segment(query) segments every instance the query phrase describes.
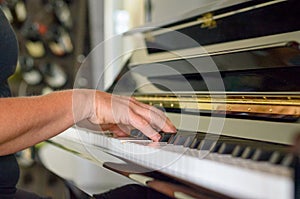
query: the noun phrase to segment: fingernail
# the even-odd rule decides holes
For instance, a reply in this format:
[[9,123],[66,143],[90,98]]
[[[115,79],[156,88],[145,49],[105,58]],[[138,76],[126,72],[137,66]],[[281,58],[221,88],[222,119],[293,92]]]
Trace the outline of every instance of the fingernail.
[[157,134],[153,136],[152,135],[151,139],[156,142],[158,142],[160,140],[161,136],[162,135]]
[[171,132],[177,132],[177,130],[175,126],[172,126],[171,128]]

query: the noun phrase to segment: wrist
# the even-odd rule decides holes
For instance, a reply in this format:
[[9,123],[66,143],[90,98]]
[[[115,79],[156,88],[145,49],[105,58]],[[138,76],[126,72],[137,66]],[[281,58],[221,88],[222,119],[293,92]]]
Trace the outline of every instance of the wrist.
[[76,123],[85,119],[89,119],[88,120],[93,117],[94,117],[95,113],[95,104],[94,102],[96,90],[80,89],[74,89],[72,93],[72,109],[73,113],[74,123]]

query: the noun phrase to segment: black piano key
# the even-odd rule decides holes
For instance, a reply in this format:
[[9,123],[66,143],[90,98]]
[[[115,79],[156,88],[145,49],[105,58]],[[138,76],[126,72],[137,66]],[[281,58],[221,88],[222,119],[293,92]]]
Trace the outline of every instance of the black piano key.
[[201,140],[200,140],[196,138],[194,138],[190,146],[188,146],[192,149],[196,149],[199,145]]
[[295,162],[295,158],[294,154],[288,153],[290,154],[287,154],[285,155],[280,163],[280,165],[287,167],[292,167]]
[[222,143],[223,142],[214,141],[211,146],[210,149],[210,151],[216,153],[219,149]]
[[209,150],[211,152],[217,152],[218,148],[220,147],[221,143],[220,143],[215,140],[205,139],[203,140],[199,143],[199,144],[197,148],[199,150]]
[[189,147],[193,149],[197,149],[200,143],[205,137],[205,135],[198,133],[197,133],[195,137],[193,139]]
[[209,150],[210,145],[207,141],[206,143],[205,140],[201,140],[197,148],[199,150]]
[[234,149],[236,145],[231,143],[225,143],[225,142],[221,144],[219,150],[218,148],[218,153],[223,154],[231,154]]
[[177,135],[173,143],[175,145],[183,145],[187,137],[182,135],[178,135],[178,137]]
[[159,142],[168,142],[172,135],[175,135],[171,133],[167,133],[161,132],[160,134],[161,136],[161,140],[160,138]]
[[234,157],[240,157],[245,149],[247,147],[239,145],[238,145],[237,144],[233,150],[231,155]]
[[176,136],[176,137],[173,143],[175,145],[182,145],[186,147],[188,147],[191,143],[193,139],[196,136],[194,135],[189,135],[184,134],[180,135]]
[[140,135],[142,133],[137,129],[133,129],[132,131],[131,129],[130,135],[134,137],[136,137]]
[[195,136],[188,136],[186,140],[183,145],[185,147],[190,147],[190,146],[192,143]]
[[148,140],[150,139],[139,130],[137,129],[133,129],[132,131],[131,129],[130,136],[138,139]]
[[197,135],[198,134],[191,132],[187,132],[179,131],[175,134],[171,134],[168,138],[168,144],[181,145],[185,145],[185,147],[188,147],[190,145]]
[[248,146],[244,149],[244,150],[241,156],[241,158],[246,159],[247,159],[251,158],[254,153],[255,150],[252,148]]
[[269,162],[273,164],[277,164],[280,163],[280,162],[283,158],[282,154],[280,152],[276,151],[274,151],[270,157]]
[[172,134],[167,143],[169,144],[173,144],[175,140],[178,135],[176,134]]
[[253,156],[251,158],[252,160],[257,161],[268,161],[270,158],[273,152],[271,151],[264,150],[260,149],[256,149],[254,152]]

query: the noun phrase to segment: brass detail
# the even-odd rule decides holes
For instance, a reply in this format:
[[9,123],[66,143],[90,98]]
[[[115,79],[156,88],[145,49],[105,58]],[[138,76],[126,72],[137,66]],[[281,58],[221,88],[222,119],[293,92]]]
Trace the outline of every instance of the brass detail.
[[199,19],[203,21],[201,25],[201,28],[215,28],[217,25],[216,21],[213,18],[213,14],[211,13],[208,13],[204,14],[202,18]]
[[[254,114],[261,114],[284,115],[288,115],[293,116],[300,117],[300,95],[286,96],[288,95],[272,95],[268,96],[250,95],[234,95],[218,96],[196,95],[189,95],[187,94],[178,96],[176,95],[169,95],[167,96],[163,94],[150,94],[148,95],[139,95],[133,96],[138,100],[142,102],[146,103],[150,105],[158,105],[165,108],[187,109],[191,110],[204,111],[214,111],[222,113],[226,113],[228,111],[232,113],[246,113],[250,112]],[[289,96],[291,100],[287,100]]]
[[145,35],[145,40],[149,42],[155,42],[155,37],[149,32],[148,31]]

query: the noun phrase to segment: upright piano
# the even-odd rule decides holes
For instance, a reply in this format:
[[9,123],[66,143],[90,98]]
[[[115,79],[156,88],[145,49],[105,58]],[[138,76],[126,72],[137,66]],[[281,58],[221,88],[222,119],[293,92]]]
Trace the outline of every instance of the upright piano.
[[178,132],[172,135],[162,131],[162,141],[154,143],[137,130],[131,131],[128,138],[114,138],[110,132],[100,132],[76,126],[51,139],[49,143],[68,150],[92,161],[99,165],[171,197],[178,198],[300,198],[299,171],[299,154],[292,149],[300,128],[299,120],[300,112],[300,25],[299,17],[300,0],[258,0],[256,1],[227,1],[219,5],[202,7],[178,19],[134,29],[125,33],[123,37],[128,37],[138,45],[108,91],[117,94],[134,96],[137,100],[157,107],[163,110],[176,126]]

